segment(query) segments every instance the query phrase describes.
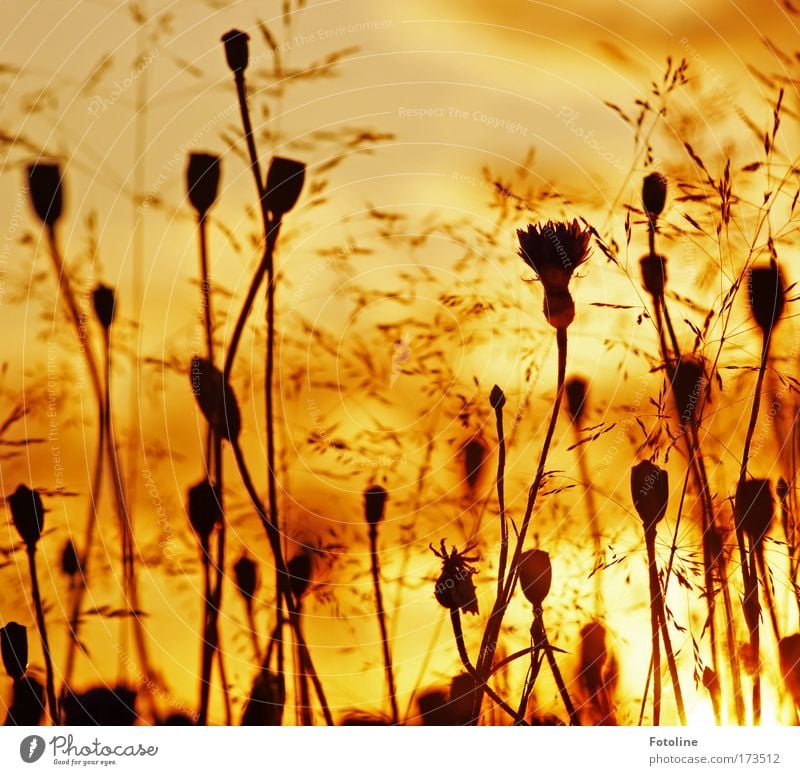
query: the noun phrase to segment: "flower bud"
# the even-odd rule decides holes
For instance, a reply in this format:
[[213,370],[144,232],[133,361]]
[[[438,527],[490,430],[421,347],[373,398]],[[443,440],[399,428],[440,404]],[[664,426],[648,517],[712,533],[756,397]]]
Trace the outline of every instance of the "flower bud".
[[222,507],[215,488],[210,481],[206,478],[188,490],[188,517],[191,526],[201,542],[207,543],[215,527],[223,521]]
[[771,332],[774,326],[779,322],[785,306],[785,288],[782,274],[776,262],[772,260],[769,265],[751,268],[748,274],[748,281],[749,301],[752,315],[755,321],[764,333]]
[[541,550],[535,549],[524,552],[520,559],[519,573],[520,585],[523,593],[535,610],[541,609],[550,589],[552,581],[552,568],[549,554]]
[[249,35],[245,32],[236,29],[232,29],[224,34],[221,39],[224,44],[226,58],[229,68],[235,73],[243,72],[247,68],[249,56]]
[[38,491],[29,489],[26,485],[19,485],[15,492],[7,499],[10,507],[13,522],[20,536],[29,549],[35,547],[41,536],[44,526],[44,508],[41,497]]
[[298,161],[280,157],[273,157],[268,171],[265,190],[265,206],[276,218],[280,218],[296,205],[303,188],[305,177],[305,164]]
[[371,526],[375,526],[383,520],[384,516],[386,502],[388,498],[388,494],[386,490],[379,485],[373,485],[364,490],[364,512],[367,523]]
[[654,172],[644,178],[642,189],[642,198],[644,209],[650,217],[652,219],[660,215],[664,208],[667,192],[667,178],[658,172]]
[[552,290],[545,292],[543,310],[546,319],[555,329],[566,329],[573,322],[575,315],[575,309],[574,302],[570,293],[568,290]]
[[761,543],[769,531],[774,515],[774,501],[769,480],[763,479],[752,479],[741,482],[737,489],[734,504],[734,514],[737,528],[747,534],[755,546]]
[[674,372],[672,380],[672,390],[676,408],[679,414],[679,427],[683,430],[696,419],[700,406],[703,393],[706,383],[706,377],[704,359],[693,355],[682,355],[674,363]]
[[240,593],[247,603],[249,602],[255,594],[258,584],[258,576],[257,567],[254,561],[244,554],[233,566],[234,574],[237,587]]
[[220,160],[218,156],[205,153],[190,153],[186,174],[187,180],[187,189],[189,200],[201,219],[205,217],[217,198],[220,175]]
[[294,556],[287,564],[287,569],[289,576],[289,585],[295,600],[299,601],[307,591],[311,582],[312,568],[312,561],[311,556],[307,553],[303,552]]
[[96,316],[102,327],[106,330],[110,329],[115,317],[115,294],[113,289],[103,284],[99,284],[94,290],[92,296],[93,304]]
[[666,258],[660,255],[652,254],[644,255],[640,260],[640,266],[642,279],[642,283],[646,291],[654,298],[659,298],[663,297],[667,279],[666,262]]
[[568,413],[571,419],[574,424],[579,424],[585,411],[588,386],[584,379],[577,377],[573,377],[566,383],[565,392]]
[[221,372],[207,359],[196,356],[192,359],[190,378],[193,392],[202,413],[214,432],[223,439],[235,442],[241,429],[241,416],[235,394]]
[[499,386],[495,385],[492,389],[489,398],[490,404],[495,411],[502,410],[506,403],[506,397],[503,391]]
[[659,521],[664,517],[668,505],[669,491],[668,472],[649,461],[645,460],[632,467],[631,472],[631,489],[633,504],[643,523],[646,531],[654,529]]
[[26,627],[16,622],[10,622],[0,629],[0,650],[4,667],[8,675],[15,681],[21,679],[27,669],[28,661],[28,643]]
[[79,557],[73,541],[68,539],[64,546],[61,556],[61,569],[63,574],[70,578],[76,576],[81,572]]
[[34,210],[41,221],[47,226],[54,227],[62,214],[63,206],[62,182],[59,165],[54,163],[35,163],[28,166],[27,171],[30,196]]

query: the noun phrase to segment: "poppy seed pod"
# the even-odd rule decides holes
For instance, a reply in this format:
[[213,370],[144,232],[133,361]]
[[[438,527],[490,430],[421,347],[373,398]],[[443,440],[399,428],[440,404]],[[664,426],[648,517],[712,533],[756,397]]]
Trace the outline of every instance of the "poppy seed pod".
[[47,226],[53,227],[62,215],[63,205],[62,180],[59,166],[54,163],[35,163],[28,166],[27,173],[31,203],[39,219]]
[[535,609],[541,609],[550,589],[552,581],[552,568],[549,554],[541,550],[535,549],[524,552],[520,558],[519,573],[520,585],[523,593]]
[[249,35],[245,32],[235,29],[231,29],[220,38],[224,45],[226,58],[229,68],[235,73],[241,73],[248,67],[249,53]]
[[566,383],[565,392],[567,405],[566,406],[569,416],[574,424],[578,424],[582,418],[586,408],[586,400],[588,389],[588,385],[584,379],[577,377],[573,377]]
[[706,383],[705,361],[701,358],[693,355],[681,355],[674,363],[674,371],[672,379],[672,390],[675,403],[679,416],[679,425],[682,431],[688,424],[696,419]]
[[203,415],[215,433],[222,438],[233,442],[237,439],[241,428],[241,416],[235,394],[221,372],[208,359],[194,356],[192,360],[190,378],[193,392]]
[[491,390],[489,400],[490,400],[490,404],[495,411],[502,410],[506,403],[506,397],[503,391],[499,386],[495,385]]
[[0,650],[4,667],[7,673],[15,682],[22,678],[27,668],[28,660],[28,643],[26,627],[16,622],[10,622],[0,629]]
[[751,268],[748,274],[748,292],[751,311],[754,320],[764,333],[771,332],[774,326],[779,322],[785,306],[785,288],[782,274],[776,262],[772,260],[769,265]]
[[187,512],[191,527],[201,541],[207,542],[215,527],[222,522],[223,518],[222,508],[215,488],[209,480],[205,479],[189,489],[187,498],[188,504]]
[[304,183],[306,166],[302,162],[281,157],[273,157],[267,174],[265,193],[265,206],[276,218],[280,218],[286,213],[293,209],[299,199]]
[[755,545],[759,544],[769,531],[774,515],[774,499],[772,494],[770,481],[765,479],[752,479],[741,482],[737,488],[734,504],[734,512],[737,528],[747,534]]
[[472,493],[477,486],[480,480],[488,454],[485,443],[479,437],[473,437],[464,444],[461,450],[462,454],[462,461],[464,469],[464,475],[469,489]]
[[632,467],[631,472],[631,493],[634,506],[642,521],[646,531],[654,529],[659,521],[664,517],[668,505],[669,491],[668,472],[649,461],[645,460]]
[[304,552],[294,556],[287,564],[287,569],[289,576],[289,585],[294,598],[299,601],[307,591],[311,583],[312,567],[312,560],[310,555]]
[[364,490],[364,514],[368,525],[375,526],[383,520],[384,516],[386,502],[388,498],[388,494],[386,490],[379,485],[373,485]]
[[33,548],[40,538],[44,527],[44,508],[41,497],[38,491],[29,489],[26,485],[19,485],[15,492],[7,498],[10,508],[13,522],[21,538],[29,548]]
[[250,601],[254,595],[258,585],[258,576],[257,567],[254,561],[244,554],[233,566],[234,574],[237,587],[246,602]]
[[434,588],[434,594],[438,603],[445,608],[452,611],[456,611],[460,609],[466,613],[478,614],[479,612],[475,586],[471,577],[478,572],[470,563],[478,558],[467,556],[466,551],[460,554],[454,546],[448,555],[444,539],[440,551],[430,547],[434,554],[442,560],[442,569]]
[[103,284],[99,284],[94,290],[92,294],[92,300],[96,316],[101,325],[105,330],[109,330],[114,320],[115,314],[115,294],[113,289]]
[[190,153],[186,172],[187,184],[187,189],[189,200],[201,219],[205,217],[217,198],[220,176],[220,160],[218,156],[205,153]]
[[46,705],[44,686],[33,675],[27,675],[14,682],[12,692],[12,702],[8,709],[8,714],[4,724],[8,726],[40,726]]
[[68,577],[72,577],[77,575],[81,572],[79,556],[72,540],[67,540],[62,551],[61,558],[61,569],[63,574]]
[[652,297],[657,298],[663,297],[667,279],[666,262],[666,258],[662,256],[651,253],[640,258],[640,267],[643,287]]
[[660,173],[654,172],[644,178],[642,188],[642,201],[645,210],[651,219],[660,215],[664,209],[667,192],[667,178]]
[[575,319],[575,308],[573,298],[568,290],[557,290],[544,293],[543,312],[546,319],[551,326],[557,329],[567,329]]
[[783,638],[779,641],[779,651],[781,671],[785,684],[796,704],[800,708],[800,632]]
[[606,630],[600,622],[594,621],[585,625],[580,632],[580,656],[579,661],[581,682],[593,693],[599,691],[603,683],[603,670],[608,658],[608,654],[606,642]]

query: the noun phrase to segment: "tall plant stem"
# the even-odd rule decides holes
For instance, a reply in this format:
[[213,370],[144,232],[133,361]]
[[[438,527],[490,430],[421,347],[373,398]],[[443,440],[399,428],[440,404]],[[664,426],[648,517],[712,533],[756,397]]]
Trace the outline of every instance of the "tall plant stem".
[[201,559],[203,567],[203,579],[204,601],[201,631],[202,636],[200,686],[200,693],[197,722],[198,726],[203,726],[207,725],[210,694],[210,676],[214,650],[210,640],[210,625],[212,605],[211,568],[210,548],[207,540],[203,539],[201,543]]
[[645,539],[647,554],[650,592],[651,628],[653,676],[653,726],[659,726],[661,714],[661,687],[662,683],[661,670],[660,635],[659,628],[660,618],[657,603],[660,591],[655,551],[655,532],[646,530]]
[[[742,571],[744,590],[744,610],[750,636],[751,657],[754,665],[753,682],[753,725],[759,725],[761,718],[759,607],[758,598],[758,578],[753,545],[749,549],[749,556],[745,544],[743,531],[737,520],[736,530],[742,564]],[[763,333],[761,356],[749,421],[744,444],[737,487],[737,492],[746,480],[751,445],[757,422],[771,339],[771,329],[766,329]]]
[[380,570],[378,550],[378,532],[377,525],[370,523],[369,528],[370,553],[372,580],[376,606],[376,610],[381,636],[383,659],[392,716],[392,723],[396,725],[399,721],[399,717],[393,668],[380,579]]
[[252,128],[252,124],[247,103],[247,94],[244,71],[235,71],[234,76],[243,128],[250,160],[250,165],[257,191],[264,232],[266,235],[269,229],[269,216],[265,204],[265,185],[263,180]]
[[[450,609],[450,618],[457,646],[459,657],[466,671],[473,679],[477,680],[476,669],[472,664],[467,651],[463,635],[459,609]],[[486,685],[484,688],[485,693],[506,713],[513,718],[516,725],[527,725],[523,716],[521,716],[498,695],[490,686]]]
[[556,338],[558,357],[556,394],[548,427],[542,448],[534,481],[529,491],[524,517],[520,528],[506,581],[494,604],[485,629],[476,670],[478,682],[476,689],[473,711],[473,720],[479,716],[481,703],[487,680],[491,674],[491,668],[504,617],[516,584],[525,539],[544,474],[547,458],[554,433],[564,392],[567,358],[567,329],[556,329]]
[[[603,593],[602,574],[598,572],[605,560],[596,502],[585,451],[578,450],[578,457],[579,471],[586,505],[586,509],[589,515],[590,527],[594,555],[593,572],[595,584],[594,595],[594,615],[601,620],[605,617],[605,607]],[[574,426],[574,432],[576,443],[580,441],[579,427]]]
[[507,563],[509,539],[508,532],[508,522],[505,503],[505,489],[506,445],[503,416],[503,405],[495,407],[496,426],[498,441],[498,462],[496,483],[498,500],[501,541],[499,556],[497,587],[497,598],[502,595]]
[[59,724],[59,714],[55,690],[54,673],[41,596],[35,559],[36,548],[34,544],[28,544],[27,549],[32,591],[36,616],[37,628],[39,632],[45,664],[46,678],[46,692],[50,717],[54,726]]
[[286,602],[289,614],[289,623],[300,646],[302,655],[319,700],[327,724],[333,726],[333,719],[320,680],[313,666],[309,650],[302,633],[297,605],[288,586],[289,573],[283,555],[279,532],[270,519],[253,483],[249,470],[238,440],[233,440],[231,445],[242,482],[263,526],[275,560],[279,579],[279,584],[276,604],[279,608]]
[[542,645],[546,656],[559,693],[568,715],[572,726],[579,726],[580,722],[576,711],[570,697],[555,657],[554,649],[550,643],[544,626],[543,619],[540,612],[538,616]]

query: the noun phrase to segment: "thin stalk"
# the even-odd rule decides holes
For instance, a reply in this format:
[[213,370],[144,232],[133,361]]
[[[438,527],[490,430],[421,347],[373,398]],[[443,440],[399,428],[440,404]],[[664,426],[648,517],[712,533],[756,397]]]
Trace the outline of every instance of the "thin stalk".
[[[472,664],[468,654],[464,640],[459,609],[450,609],[450,617],[460,659],[466,671],[472,678],[477,680],[476,670]],[[486,685],[484,691],[500,708],[514,719],[516,725],[527,725],[527,722],[497,694],[490,686]]]
[[[590,529],[593,547],[594,559],[593,567],[595,583],[594,595],[595,601],[595,616],[600,619],[605,618],[605,609],[603,593],[602,577],[598,570],[605,561],[597,508],[588,465],[586,459],[587,452],[582,452],[576,448],[578,457],[579,470],[587,511],[589,515]],[[578,427],[574,426],[574,433],[576,442],[581,441]]]
[[279,533],[270,519],[253,483],[240,445],[238,440],[232,440],[231,444],[238,470],[244,486],[264,528],[274,556],[280,582],[278,590],[277,605],[281,606],[285,600],[289,614],[289,623],[300,646],[313,685],[317,694],[327,724],[333,726],[333,719],[321,683],[315,669],[301,630],[297,605],[287,585],[289,574],[284,558]]
[[646,530],[645,535],[648,563],[650,594],[651,624],[653,677],[653,726],[659,726],[661,713],[661,656],[660,649],[659,616],[657,605],[659,590],[659,584],[655,552],[655,532]]
[[378,551],[378,536],[377,525],[369,524],[369,531],[371,570],[376,606],[376,611],[381,635],[384,666],[391,709],[393,724],[399,724],[399,713],[398,709],[392,659],[380,580],[380,569]]
[[508,553],[508,523],[505,504],[504,482],[506,462],[506,445],[503,418],[503,406],[498,406],[495,410],[496,426],[498,441],[498,462],[496,486],[498,498],[501,539],[499,558],[497,588],[497,596],[501,597],[505,577]]
[[530,664],[526,674],[523,690],[521,695],[517,713],[519,718],[524,718],[527,710],[531,695],[540,671],[544,657],[543,651],[539,648],[535,648],[532,639],[530,648],[525,651],[530,654]]
[[262,660],[262,656],[261,647],[258,641],[258,635],[256,629],[252,601],[249,597],[245,602],[247,622],[250,632],[251,642],[253,649],[255,661],[260,664]]
[[249,155],[251,169],[255,182],[259,200],[259,205],[262,217],[264,233],[267,234],[269,227],[269,216],[265,204],[265,185],[263,180],[252,128],[251,120],[247,103],[247,94],[245,82],[244,71],[236,71],[234,75],[243,128]]
[[53,725],[59,725],[59,714],[54,681],[54,673],[41,596],[35,559],[36,548],[34,544],[28,544],[27,549],[33,597],[37,622],[45,664],[46,676],[46,690],[49,714]]
[[542,644],[553,676],[563,703],[568,714],[572,726],[579,726],[580,722],[576,711],[572,702],[556,660],[554,650],[548,639],[541,614],[538,616],[541,629]]
[[765,558],[763,541],[759,541],[755,548],[757,565],[758,572],[774,636],[777,644],[781,639],[780,628],[777,615],[777,609],[767,563]]
[[534,481],[529,491],[525,514],[522,522],[507,578],[502,593],[496,599],[485,630],[476,671],[478,679],[473,710],[473,718],[477,717],[491,668],[505,613],[510,602],[517,579],[525,539],[544,474],[546,462],[554,433],[564,392],[567,360],[567,329],[556,329],[556,340],[558,353],[557,384],[556,394],[548,427],[542,448]]
[[200,684],[200,693],[197,725],[202,726],[207,725],[210,696],[210,678],[214,649],[211,639],[211,629],[212,609],[213,605],[211,583],[211,561],[209,544],[207,539],[201,539],[201,558],[203,566],[204,604],[201,631],[202,638]]

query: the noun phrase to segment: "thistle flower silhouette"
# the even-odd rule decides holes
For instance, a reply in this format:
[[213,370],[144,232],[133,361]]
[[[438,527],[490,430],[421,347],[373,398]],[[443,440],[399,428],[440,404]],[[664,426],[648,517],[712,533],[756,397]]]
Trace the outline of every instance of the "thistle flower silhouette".
[[526,230],[518,229],[519,255],[534,272],[544,287],[544,314],[549,323],[556,329],[565,329],[573,322],[575,313],[574,303],[569,291],[569,284],[575,270],[589,258],[591,234],[590,229],[582,229],[576,219],[570,223],[549,221],[538,225],[530,224]]

